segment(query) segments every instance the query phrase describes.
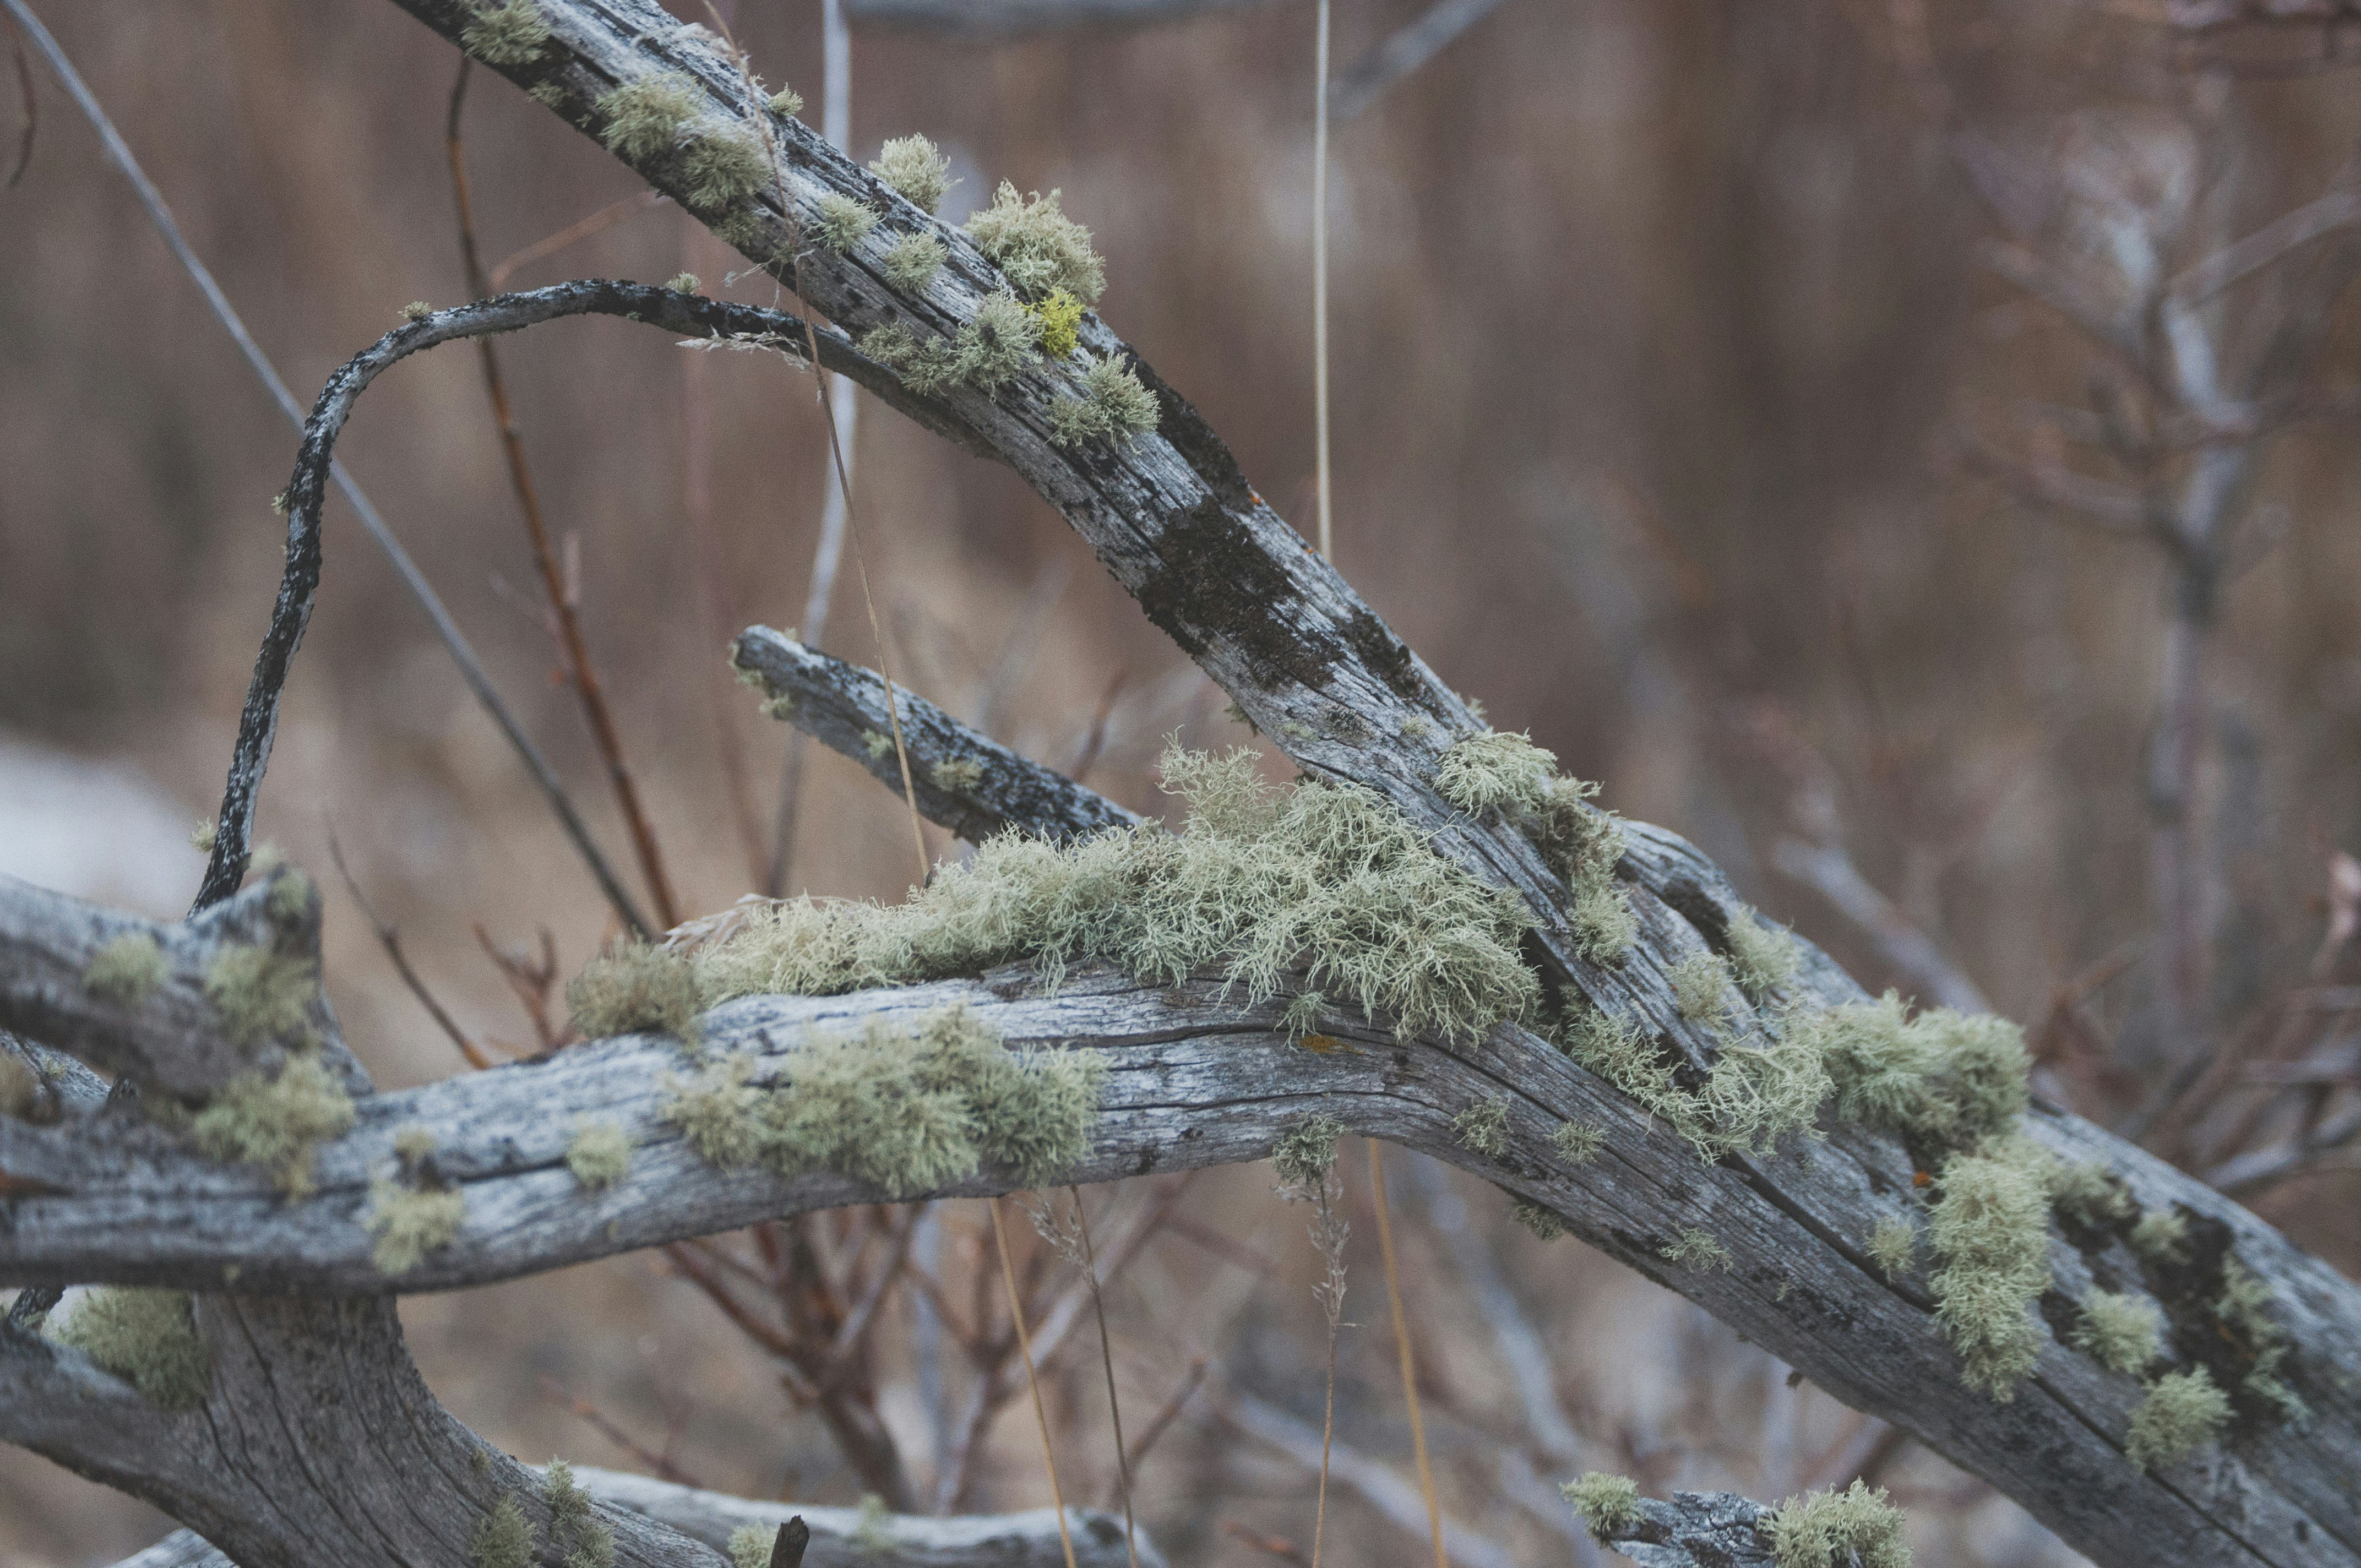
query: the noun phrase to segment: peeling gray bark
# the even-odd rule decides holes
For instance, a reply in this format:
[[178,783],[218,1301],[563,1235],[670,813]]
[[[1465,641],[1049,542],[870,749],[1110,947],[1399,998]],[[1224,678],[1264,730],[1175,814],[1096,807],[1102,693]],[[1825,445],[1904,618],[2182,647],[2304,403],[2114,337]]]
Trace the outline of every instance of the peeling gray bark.
[[1774,1560],[1759,1526],[1773,1510],[1738,1494],[1677,1492],[1669,1499],[1641,1498],[1638,1521],[1599,1536],[1600,1542],[1644,1568],[1773,1568]]

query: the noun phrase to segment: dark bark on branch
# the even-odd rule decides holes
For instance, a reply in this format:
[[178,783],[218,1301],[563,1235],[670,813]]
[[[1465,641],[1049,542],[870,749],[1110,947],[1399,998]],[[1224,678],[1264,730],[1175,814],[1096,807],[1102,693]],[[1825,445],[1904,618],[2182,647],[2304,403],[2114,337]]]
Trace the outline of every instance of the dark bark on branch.
[[[920,813],[973,843],[1012,827],[1060,842],[1139,823],[1138,816],[993,740],[904,688],[895,688],[896,705]],[[787,704],[783,718],[859,764],[892,790],[902,789],[899,765],[891,749],[871,740],[889,734],[885,684],[878,674],[807,647],[766,627],[753,627],[740,636],[732,651],[736,667],[759,676],[768,695]]]

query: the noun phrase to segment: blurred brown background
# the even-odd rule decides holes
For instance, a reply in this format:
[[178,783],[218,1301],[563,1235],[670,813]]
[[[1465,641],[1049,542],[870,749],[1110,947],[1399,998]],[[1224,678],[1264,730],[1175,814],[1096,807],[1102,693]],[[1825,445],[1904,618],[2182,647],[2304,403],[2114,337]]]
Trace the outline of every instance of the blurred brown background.
[[[2113,397],[2104,356],[1979,248],[2010,235],[2101,293],[2137,294],[2135,236],[2177,270],[2331,190],[2361,130],[2361,75],[2190,65],[2190,40],[2147,18],[2011,0],[1509,0],[1358,118],[1334,143],[1337,554],[1354,583],[1495,725],[1528,729],[1607,803],[1697,838],[1750,896],[1828,948],[1866,981],[1931,1000],[1972,986],[2051,1057],[2045,1088],[2102,1121],[2153,1121],[2158,1096],[2225,1051],[2323,1063],[2329,1087],[2263,1118],[2251,1146],[2334,1120],[2360,886],[2337,891],[2335,855],[2361,846],[2361,534],[2340,307],[2305,323],[2301,378],[2317,406],[2203,437],[2257,460],[2224,572],[2185,821],[2197,873],[2179,912],[2199,934],[2198,1005],[2175,1009],[2158,959],[2157,818],[2145,781],[2173,580],[2150,542],[2074,521],[2037,498],[2062,471],[2176,494],[2191,444],[2142,477],[2087,429]],[[294,441],[46,75],[29,170],[0,197],[0,871],[169,915],[195,887],[187,825],[211,811],[284,540],[270,507]],[[1309,526],[1312,6],[1275,4],[1139,31],[1082,30],[994,46],[855,31],[852,148],[922,129],[954,160],[950,216],[1005,179],[1063,195],[1109,259],[1104,314],[1234,443],[1268,496]],[[1671,1296],[1570,1243],[1542,1246],[1478,1184],[1397,1156],[1394,1201],[1447,1508],[1527,1563],[1596,1560],[1553,1500],[1554,1483],[1589,1466],[1632,1470],[1652,1488],[1881,1480],[1911,1509],[1922,1563],[2056,1563],[2067,1554],[2009,1504],[1848,1413]],[[726,758],[768,820],[781,735],[730,681],[719,653],[748,622],[801,614],[825,476],[810,388],[784,367],[575,321],[501,346],[553,526],[578,537],[580,598],[684,905],[714,911],[751,889]],[[52,4],[42,8],[301,399],[407,302],[464,297],[442,137],[455,54],[379,0]],[[471,1035],[527,1047],[533,1035],[472,928],[507,944],[553,932],[565,972],[611,933],[594,888],[390,569],[333,501],[322,599],[289,691],[263,830],[316,871],[330,828],[407,952]],[[1012,475],[954,453],[872,404],[858,437],[858,521],[897,674],[1057,766],[1092,754],[1092,782],[1153,808],[1159,736],[1237,742],[1220,700]],[[866,1489],[764,1355],[668,1263],[625,1257],[566,1275],[404,1305],[414,1347],[443,1398],[497,1442],[531,1458],[634,1467],[600,1422],[708,1486],[848,1503]],[[1205,1176],[1173,1207],[1108,1295],[1134,1439],[1205,1359],[1140,1472],[1141,1517],[1177,1564],[1275,1561],[1270,1537],[1308,1547],[1312,1476],[1280,1448],[1243,1436],[1242,1390],[1309,1423],[1321,1410],[1305,1214],[1257,1168]],[[621,864],[629,861],[573,696],[556,679],[538,590],[474,363],[463,348],[409,363],[379,383],[339,451],[445,596]],[[631,177],[507,84],[478,72],[466,119],[483,246],[497,259],[633,192]],[[16,1450],[0,1462],[0,1561],[85,1564],[145,1543],[165,1522]],[[825,894],[897,895],[908,877],[898,807],[862,775],[814,755],[794,883]],[[339,889],[330,888],[329,988],[352,1039],[389,1086],[459,1069]],[[1357,1153],[1339,1440],[1409,1475]],[[870,1360],[877,1407],[924,1490],[964,1375],[899,1289]],[[682,270],[720,292],[731,258],[668,204],[642,211],[515,275],[514,284]],[[2349,1272],[2361,1260],[2356,1177],[2334,1148],[2246,1197]],[[1094,1345],[1078,1331],[1050,1364],[1068,1497],[1110,1483]],[[737,32],[772,81],[800,88],[818,123],[818,0],[741,0]],[[991,1425],[964,1504],[978,1510],[1046,1503],[1037,1443],[1020,1400]],[[1341,1487],[1334,1561],[1411,1561],[1420,1541]],[[2201,320],[2230,350],[2261,341],[2291,308],[2268,280],[2209,300]],[[1353,60],[1424,9],[1419,0],[1339,0],[1336,58]],[[922,1245],[962,1300],[982,1211],[945,1212]],[[873,663],[849,568],[829,644]],[[1555,1365],[1537,1394],[1500,1337],[1523,1322]],[[1454,1236],[1480,1241],[1513,1308],[1486,1296]],[[2235,1150],[2185,1131],[2174,1148],[2194,1169]]]

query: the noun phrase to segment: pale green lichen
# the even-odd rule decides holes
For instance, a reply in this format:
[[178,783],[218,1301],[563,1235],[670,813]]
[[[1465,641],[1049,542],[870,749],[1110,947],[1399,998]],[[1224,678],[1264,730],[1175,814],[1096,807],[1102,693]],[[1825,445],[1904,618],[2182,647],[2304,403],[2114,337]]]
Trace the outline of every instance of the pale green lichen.
[[864,202],[840,192],[829,192],[818,199],[809,232],[827,248],[841,253],[854,249],[877,226],[882,215]]
[[1641,1495],[1636,1482],[1630,1477],[1593,1471],[1562,1486],[1562,1494],[1594,1538],[1603,1541],[1614,1534],[1627,1530],[1639,1522]]
[[1011,182],[1002,181],[992,204],[975,213],[963,226],[981,250],[1003,270],[1020,292],[1032,297],[1045,296],[1051,289],[1063,288],[1087,306],[1096,304],[1105,286],[1104,263],[1092,247],[1090,231],[1062,213],[1059,190],[1026,198]]
[[551,38],[551,27],[533,0],[508,0],[496,7],[477,11],[462,30],[461,41],[467,51],[493,66],[522,66],[538,59]]
[[437,1140],[431,1130],[422,1125],[412,1124],[397,1129],[392,1141],[396,1154],[406,1167],[416,1167],[433,1155],[438,1146]]
[[790,901],[753,913],[738,936],[696,953],[707,1004],[750,993],[826,993],[964,974],[1028,958],[1052,986],[1077,961],[1104,960],[1143,981],[1176,985],[1210,970],[1254,1007],[1299,984],[1372,1017],[1386,1012],[1403,1031],[1466,1041],[1535,1010],[1539,986],[1517,948],[1530,920],[1514,893],[1488,887],[1436,853],[1424,835],[1373,791],[1355,785],[1308,783],[1282,792],[1262,783],[1257,754],[1242,750],[1223,757],[1175,750],[1163,758],[1165,788],[1190,802],[1191,818],[1179,834],[1145,825],[1061,846],[1007,833],[987,840],[965,864],[947,865],[902,905]]
[[1740,909],[1730,921],[1727,933],[1731,977],[1750,1000],[1760,1003],[1767,993],[1791,982],[1799,971],[1801,958],[1794,935],[1784,927],[1763,925],[1752,910]]
[[936,213],[953,181],[950,175],[950,161],[925,135],[915,134],[884,141],[878,158],[867,166],[890,188],[930,215]]
[[1038,323],[1040,345],[1044,353],[1054,359],[1063,359],[1071,354],[1079,345],[1079,326],[1086,307],[1063,288],[1054,289],[1041,302],[1029,307]]
[[2020,1030],[2004,1019],[1937,1009],[1910,1015],[1896,994],[1889,992],[1879,1002],[1817,1011],[1797,1009],[1785,1015],[1788,1038],[1820,1054],[1836,1089],[1838,1115],[1941,1148],[1967,1147],[2012,1126],[2026,1106],[2028,1063]]
[[[210,853],[215,845],[217,835],[217,823],[212,819],[200,819],[193,825],[188,837],[188,841],[192,848],[202,852]],[[272,510],[283,515],[287,509],[285,493],[281,492],[273,499]]]
[[2188,1226],[2185,1218],[2175,1210],[2161,1209],[2145,1212],[2131,1229],[2126,1240],[2132,1250],[2143,1256],[2160,1263],[2175,1263],[2184,1260],[2188,1236]]
[[2244,1392],[2278,1406],[2284,1419],[2300,1425],[2309,1420],[2309,1407],[2278,1375],[2290,1351],[2286,1330],[2267,1313],[2274,1296],[2268,1284],[2244,1266],[2234,1255],[2224,1256],[2223,1292],[2214,1304],[2217,1315],[2253,1361],[2240,1381]]
[[608,150],[636,162],[672,152],[682,134],[704,106],[704,96],[693,78],[681,71],[662,71],[619,86],[599,97],[596,107],[607,122],[601,135]]
[[1569,1227],[1564,1218],[1552,1209],[1521,1196],[1511,1194],[1511,1213],[1515,1220],[1544,1242],[1554,1241],[1568,1234]]
[[1809,1042],[1792,1038],[1762,1044],[1729,1045],[1720,1052],[1704,1087],[1694,1093],[1679,1086],[1668,1054],[1635,1024],[1584,1005],[1570,1014],[1560,1041],[1573,1057],[1690,1143],[1708,1164],[1730,1153],[1769,1148],[1788,1133],[1811,1129],[1817,1110],[1834,1091],[1821,1058]]
[[1534,744],[1528,734],[1488,731],[1458,740],[1438,761],[1433,779],[1438,792],[1462,810],[1477,817],[1494,813],[1514,816],[1543,797],[1556,775],[1554,754]]
[[737,1527],[727,1540],[727,1553],[735,1568],[769,1568],[777,1533],[777,1527],[755,1524]]
[[2059,1163],[2051,1174],[2049,1184],[2051,1207],[2063,1221],[2088,1229],[2099,1229],[2129,1221],[2140,1212],[2126,1185],[2104,1167],[2095,1163]]
[[937,788],[954,795],[972,794],[981,787],[983,778],[983,765],[972,759],[956,758],[939,761],[929,770],[931,779]]
[[457,1234],[467,1217],[464,1193],[454,1190],[420,1190],[388,1179],[372,1183],[370,1206],[364,1223],[368,1233],[376,1238],[371,1260],[381,1275],[398,1277],[417,1268],[428,1254],[448,1244]]
[[165,979],[168,967],[162,951],[153,937],[143,931],[118,936],[95,953],[82,974],[84,989],[93,997],[117,1008],[131,1009],[141,1005]]
[[568,101],[568,94],[563,83],[554,79],[537,83],[528,90],[528,95],[553,111],[564,113]]
[[139,1288],[99,1287],[86,1292],[65,1321],[49,1331],[56,1342],[82,1352],[103,1369],[132,1385],[147,1401],[167,1410],[189,1409],[203,1402],[210,1385],[212,1360],[194,1322],[192,1298],[180,1292]]
[[701,128],[689,137],[681,163],[687,205],[708,212],[727,208],[755,194],[765,187],[773,172],[769,158],[758,137],[741,126],[718,125]]
[[1666,978],[1681,1017],[1693,1023],[1716,1024],[1726,1014],[1725,993],[1731,979],[1726,960],[1712,952],[1698,952],[1683,959],[1668,970]]
[[1157,400],[1130,366],[1112,356],[1094,359],[1084,372],[1081,395],[1060,395],[1050,407],[1051,441],[1063,448],[1093,441],[1125,446],[1156,431],[1159,420]]
[[1734,1258],[1721,1242],[1701,1227],[1691,1225],[1681,1227],[1673,1241],[1658,1247],[1657,1255],[1678,1266],[1701,1271],[1727,1271],[1734,1267]]
[[1866,1244],[1866,1251],[1890,1280],[1909,1273],[1914,1266],[1917,1234],[1916,1229],[1908,1220],[1896,1216],[1886,1216],[1878,1222]]
[[282,926],[295,925],[310,913],[315,889],[311,878],[300,869],[291,868],[276,876],[265,901],[266,913],[272,921]]
[[1939,1264],[1929,1283],[1946,1334],[1963,1358],[1965,1380],[2003,1403],[2013,1398],[2015,1383],[2033,1367],[2042,1339],[2028,1310],[2050,1282],[2044,1158],[2021,1139],[1993,1139],[1972,1153],[1955,1155],[1944,1163],[1929,1214],[1929,1240]]
[[886,250],[881,268],[888,282],[905,293],[921,292],[934,278],[948,256],[943,244],[931,235],[915,234],[900,237]]
[[577,1119],[565,1153],[565,1162],[577,1181],[587,1190],[600,1190],[615,1187],[628,1175],[632,1158],[632,1146],[625,1129],[614,1118]]
[[224,1034],[239,1046],[252,1047],[273,1041],[305,1046],[315,1038],[309,1013],[318,989],[317,967],[312,960],[278,952],[268,947],[232,945],[223,948],[208,966],[203,981],[203,992],[214,1006]]
[[[404,323],[413,324],[424,321],[434,313],[433,306],[425,301],[413,301],[402,306],[399,315]],[[274,510],[283,510],[283,507],[274,503]]]
[[1316,991],[1302,991],[1290,997],[1281,1011],[1281,1025],[1290,1043],[1301,1044],[1319,1030],[1326,1006],[1325,995]]
[[1509,1146],[1509,1102],[1504,1098],[1496,1098],[1471,1104],[1461,1111],[1454,1119],[1451,1129],[1455,1141],[1473,1152],[1496,1158],[1505,1154]]
[[752,1083],[753,1058],[741,1055],[709,1066],[694,1080],[672,1084],[663,1113],[709,1161],[727,1168],[760,1164],[787,1174],[816,1168],[832,1169],[901,1198],[972,1178],[988,1159],[1030,1188],[1067,1172],[1088,1154],[1104,1076],[1104,1060],[1093,1050],[1043,1050],[1019,1057],[1004,1048],[996,1033],[962,1006],[928,1015],[913,1036],[875,1020],[856,1036],[811,1038],[785,1063],[785,1084],[769,1089]]
[[561,1568],[611,1568],[617,1552],[613,1527],[598,1516],[593,1499],[575,1480],[571,1467],[563,1460],[554,1458],[545,1470],[549,1538],[553,1546],[565,1550]]
[[478,1520],[470,1541],[468,1560],[473,1568],[533,1568],[536,1535],[513,1495],[504,1495]]
[[768,106],[774,114],[790,118],[799,115],[805,107],[805,100],[799,93],[791,88],[783,88],[767,100]]
[[989,295],[950,338],[920,339],[897,323],[870,332],[860,344],[864,354],[894,370],[915,391],[933,396],[961,386],[972,386],[991,394],[1038,364],[1038,325],[1014,295]]
[[668,1034],[687,1042],[695,1041],[701,1005],[696,968],[687,957],[673,949],[629,941],[588,963],[566,989],[573,1031],[587,1039],[634,1033]]
[[665,283],[664,288],[672,292],[695,295],[701,290],[701,279],[693,272],[684,271],[675,275]]
[[1882,1488],[1873,1490],[1857,1478],[1845,1492],[1813,1492],[1787,1499],[1759,1527],[1770,1543],[1776,1568],[1842,1568],[1856,1562],[1860,1568],[1909,1568],[1911,1557],[1904,1534],[1904,1518]]
[[1283,1186],[1297,1188],[1317,1188],[1335,1162],[1337,1142],[1345,1130],[1340,1121],[1323,1114],[1316,1114],[1296,1121],[1276,1140],[1270,1158]]
[[2075,1331],[2073,1343],[2109,1369],[2137,1376],[2161,1352],[2162,1316],[2157,1305],[2142,1297],[2094,1289],[2081,1299],[2082,1321]]
[[314,1190],[314,1155],[319,1146],[349,1131],[357,1118],[353,1102],[341,1083],[314,1055],[291,1058],[275,1077],[247,1076],[234,1080],[190,1122],[190,1131],[202,1153],[215,1160],[250,1162],[270,1168],[280,1190],[296,1197]]
[[1552,1135],[1552,1143],[1559,1157],[1570,1165],[1580,1166],[1589,1164],[1602,1149],[1606,1136],[1604,1129],[1592,1124],[1568,1122],[1561,1124]]
[[2178,1464],[2201,1446],[2218,1440],[2231,1415],[2230,1400],[2202,1365],[2185,1373],[2166,1374],[2148,1385],[2146,1396],[2131,1416],[2125,1438],[2125,1455],[2136,1468],[2145,1471]]
[[863,1556],[877,1556],[891,1551],[895,1543],[886,1527],[889,1514],[882,1497],[874,1493],[865,1493],[859,1498],[857,1521],[851,1539],[857,1551]]

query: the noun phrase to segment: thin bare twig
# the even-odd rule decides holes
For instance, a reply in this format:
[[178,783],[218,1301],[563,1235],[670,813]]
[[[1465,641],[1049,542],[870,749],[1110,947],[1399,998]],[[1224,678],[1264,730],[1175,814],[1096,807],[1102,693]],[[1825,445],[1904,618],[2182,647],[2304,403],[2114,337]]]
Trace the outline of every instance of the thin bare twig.
[[1381,1255],[1421,1494],[1427,1512],[1436,1568],[1450,1568],[1444,1547],[1444,1522],[1433,1481],[1420,1408],[1413,1354],[1408,1332],[1392,1238],[1379,1145],[1375,1138],[1366,1140]]
[[1109,1334],[1087,1215],[1078,1187],[1070,1186],[1082,1249],[1084,1270],[1099,1330],[1105,1385],[1108,1394],[1125,1519],[1127,1559],[1132,1568],[1137,1568],[1137,1561],[1129,1463],[1126,1451]]
[[1343,73],[1330,99],[1325,116],[1340,123],[1356,117],[1403,78],[1412,74],[1498,6],[1501,0],[1438,0],[1417,18],[1397,30]]
[[[500,696],[456,623],[383,519],[340,463],[331,464],[331,476],[360,521],[426,615],[469,688],[526,766],[609,902],[628,927],[645,935],[647,925],[595,842],[551,764]],[[0,0],[10,16],[24,28],[100,137],[107,156],[124,174],[159,234],[284,416],[301,432],[305,414],[212,275],[192,249],[157,189],[60,46],[22,0]],[[215,859],[200,898],[208,904],[234,889],[243,872],[248,825],[232,820],[230,843],[216,830]]]
[[38,104],[33,75],[22,36],[12,19],[9,27],[12,56],[20,91],[23,126],[17,159],[6,183],[11,190],[18,183],[29,166],[34,150],[38,127]]
[[545,1395],[567,1406],[571,1411],[658,1479],[705,1490],[704,1483],[672,1462],[666,1454],[647,1449],[588,1399],[570,1391],[544,1374],[538,1380]]
[[650,188],[622,199],[509,256],[490,269],[487,278],[494,292],[503,288],[508,279],[519,269],[566,248],[638,213],[661,204],[667,200],[662,192]]
[[[640,868],[662,926],[668,930],[682,917],[656,840],[622,749],[620,738],[581,630],[577,606],[553,553],[537,492],[491,337],[476,338],[489,400],[512,485],[555,621],[567,672],[633,844]],[[445,137],[462,257],[471,298],[482,301],[494,292],[482,269],[475,228],[461,126],[466,92],[473,61],[464,56],[450,95]]]
[[327,839],[331,860],[343,883],[402,981],[470,1066],[479,1070],[489,1069],[491,1062],[469,1038],[417,975],[401,951],[398,931],[377,915],[347,865],[336,835],[330,829]]
[[1023,1360],[1043,1450],[1067,1568],[1075,1568],[1076,1560],[1068,1526],[1046,1412],[1021,1299],[1019,1296],[999,1199],[988,1199],[1014,1331]]

